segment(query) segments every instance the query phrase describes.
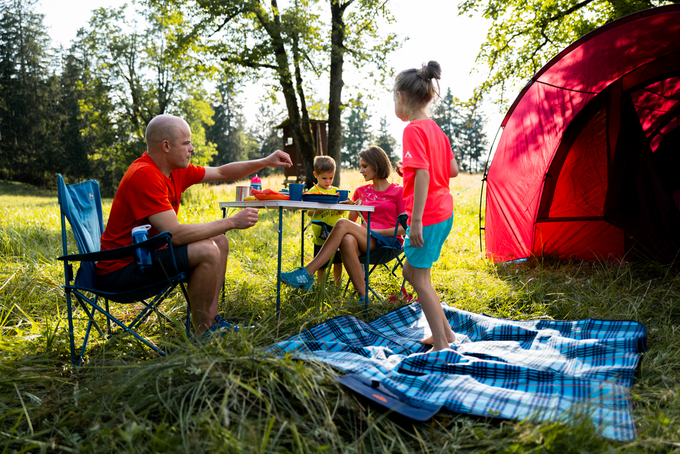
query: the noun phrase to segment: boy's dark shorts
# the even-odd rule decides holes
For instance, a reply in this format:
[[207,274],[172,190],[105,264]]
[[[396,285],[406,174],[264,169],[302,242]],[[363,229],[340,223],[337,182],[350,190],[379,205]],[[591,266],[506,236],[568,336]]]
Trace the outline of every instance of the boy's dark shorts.
[[[118,270],[111,273],[96,276],[96,285],[98,290],[109,292],[117,292],[131,290],[155,283],[172,276],[172,263],[169,246],[154,252],[154,266],[152,272],[148,274],[142,275],[135,273],[136,266],[134,262]],[[188,257],[188,245],[183,245],[174,248],[175,259],[179,272],[185,272],[189,274],[191,270]],[[170,275],[166,274],[166,270]]]
[[[337,264],[342,263],[341,255],[339,250],[337,250],[333,259],[333,264]],[[314,256],[316,257],[323,246],[321,245],[314,244]],[[328,264],[328,262],[327,262],[321,266],[320,269],[325,269]]]

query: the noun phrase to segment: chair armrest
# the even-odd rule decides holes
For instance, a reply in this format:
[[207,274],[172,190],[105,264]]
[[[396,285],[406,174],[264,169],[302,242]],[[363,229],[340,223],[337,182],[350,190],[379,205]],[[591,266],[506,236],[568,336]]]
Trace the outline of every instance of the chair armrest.
[[398,229],[400,225],[405,229],[403,230],[407,230],[407,225],[408,215],[404,213],[403,213],[398,216],[397,221],[394,232],[393,238],[396,238],[397,236]]
[[406,230],[408,226],[407,223],[408,219],[408,215],[404,213],[403,213],[399,215],[397,219],[398,224],[400,225]]
[[115,260],[132,257],[135,250],[141,247],[147,247],[151,250],[156,250],[166,245],[169,245],[172,237],[171,233],[166,231],[159,234],[142,242],[128,246],[106,250],[83,254],[76,254],[58,257],[57,260],[66,261],[86,261],[91,262],[105,260]]
[[319,226],[324,230],[325,230],[327,234],[330,234],[330,232],[333,228],[334,227],[330,225],[325,222],[316,220],[314,220],[313,219],[312,224]]

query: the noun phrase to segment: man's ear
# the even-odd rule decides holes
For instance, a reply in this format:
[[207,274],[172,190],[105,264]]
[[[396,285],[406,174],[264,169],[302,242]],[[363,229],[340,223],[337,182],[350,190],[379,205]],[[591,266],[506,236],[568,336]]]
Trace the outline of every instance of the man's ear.
[[166,139],[161,142],[161,148],[163,152],[168,153],[169,153],[170,143],[170,141]]

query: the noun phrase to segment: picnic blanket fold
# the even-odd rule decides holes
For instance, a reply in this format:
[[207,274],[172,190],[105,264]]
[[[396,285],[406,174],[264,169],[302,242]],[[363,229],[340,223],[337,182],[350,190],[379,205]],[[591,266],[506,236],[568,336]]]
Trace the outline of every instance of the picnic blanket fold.
[[635,438],[635,426],[632,416],[629,389],[632,385],[635,370],[645,349],[647,329],[635,321],[590,319],[574,321],[535,320],[520,321],[501,319],[465,311],[443,304],[444,311],[457,337],[449,350],[425,354],[428,348],[420,343],[429,327],[417,302],[390,312],[369,323],[347,316],[336,317],[269,347],[268,352],[279,356],[290,354],[303,360],[324,362],[342,371],[386,384],[411,399],[442,406],[450,411],[486,417],[542,421],[572,421],[587,416],[606,438],[628,440]]

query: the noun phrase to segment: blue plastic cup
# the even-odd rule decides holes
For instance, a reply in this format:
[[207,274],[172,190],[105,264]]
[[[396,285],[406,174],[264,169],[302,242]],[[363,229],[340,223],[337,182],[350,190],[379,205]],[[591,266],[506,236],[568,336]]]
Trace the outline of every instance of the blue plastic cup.
[[342,202],[347,200],[349,195],[350,190],[338,190],[337,192],[339,195],[339,202]]
[[[151,252],[145,247],[139,247],[134,252],[136,268],[135,272],[142,275],[147,274],[152,271],[152,263]],[[135,244],[142,242],[148,239],[147,231],[152,227],[148,224],[132,228],[132,243]]]
[[294,183],[290,183],[292,184],[289,184],[289,196],[291,201],[301,201],[302,199],[303,187],[305,186],[302,184]]

